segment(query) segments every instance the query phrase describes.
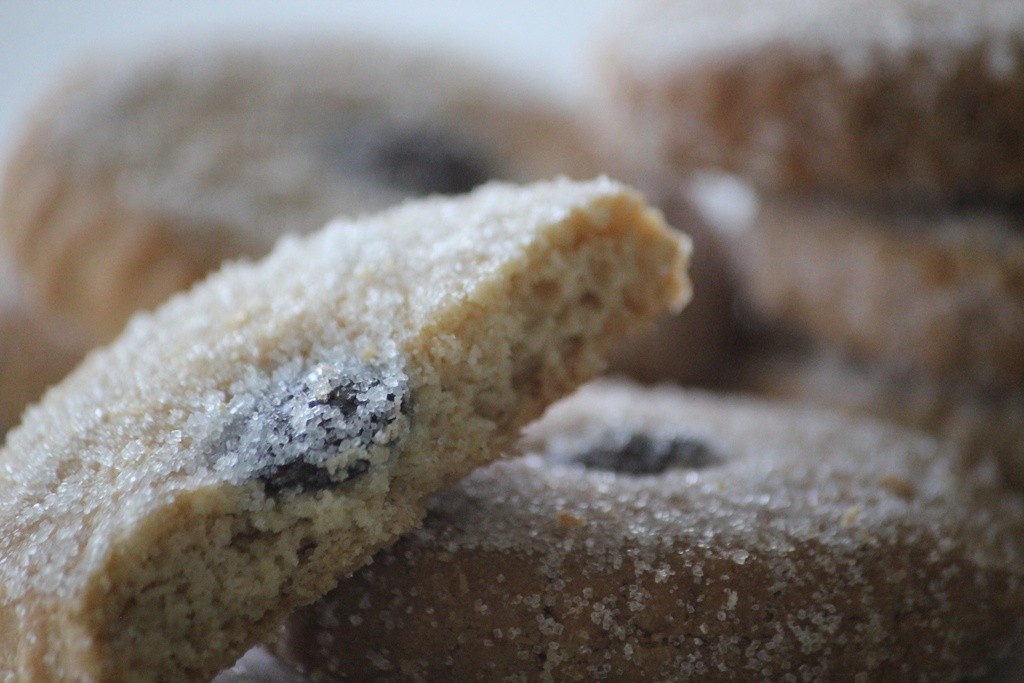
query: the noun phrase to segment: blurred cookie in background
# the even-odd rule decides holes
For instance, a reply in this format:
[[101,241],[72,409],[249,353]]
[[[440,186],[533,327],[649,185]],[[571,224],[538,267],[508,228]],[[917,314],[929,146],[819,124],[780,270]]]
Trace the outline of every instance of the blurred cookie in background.
[[40,307],[20,280],[7,254],[0,252],[0,443],[7,430],[17,424],[24,409],[31,403],[39,399],[47,388],[58,381],[73,368],[85,354],[90,345],[88,336],[72,321],[46,311]]
[[981,387],[1014,388],[1024,387],[1024,213],[997,209],[975,210],[902,211],[824,200],[795,199],[761,194],[756,201],[756,214],[746,227],[735,230],[730,245],[748,311],[759,324],[793,331],[822,343],[846,349],[855,358],[911,368],[920,373],[969,382]]
[[985,0],[970,3],[933,0],[784,0],[767,3],[760,0],[638,0],[627,4],[605,27],[595,51],[606,129],[628,142],[638,156],[660,159],[665,167],[684,176],[695,170],[716,170],[739,174],[759,188],[897,203],[1018,202],[1024,193],[1024,5],[1017,0]]
[[796,348],[792,345],[768,345],[750,355],[734,367],[730,387],[735,390],[817,406],[826,406],[878,417],[906,426],[925,430],[950,441],[972,462],[991,460],[996,463],[1004,480],[1017,489],[1024,490],[1024,390],[985,390],[964,382],[945,382],[940,379],[888,364],[857,362],[835,348],[816,347]]
[[696,176],[688,188],[706,221],[723,236],[738,282],[737,309],[746,345],[724,376],[724,388],[872,415],[929,432],[954,442],[972,462],[993,457],[1006,481],[1024,488],[1024,238],[1016,213],[1006,210],[902,211],[859,204],[760,193],[736,177],[707,174]]
[[102,340],[115,335],[134,310],[149,308],[229,259],[264,255],[282,233],[311,231],[339,213],[351,215],[380,209],[413,195],[463,193],[492,178],[526,182],[563,174],[581,179],[597,172],[572,114],[539,94],[530,83],[447,54],[413,50],[372,41],[351,39],[335,41],[193,46],[139,60],[112,57],[83,64],[54,87],[33,112],[8,167],[0,212],[4,221],[3,236],[49,306],[74,315]]

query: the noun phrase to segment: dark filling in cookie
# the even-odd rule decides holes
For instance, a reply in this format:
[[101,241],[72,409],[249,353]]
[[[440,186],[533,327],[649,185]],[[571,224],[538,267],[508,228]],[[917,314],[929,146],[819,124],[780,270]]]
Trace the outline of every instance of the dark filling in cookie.
[[573,463],[592,469],[636,476],[660,474],[670,469],[700,469],[721,464],[722,458],[703,440],[679,434],[660,434],[638,431],[610,430],[600,434],[596,438],[579,443],[565,455],[548,457],[559,463]]
[[247,477],[261,481],[267,493],[274,494],[287,490],[313,491],[339,486],[364,474],[373,466],[387,461],[394,446],[408,430],[411,407],[404,375],[359,363],[321,363],[294,382],[274,382],[271,388],[251,406],[241,403],[243,413],[233,420],[225,435],[226,453],[235,454],[236,466],[247,469]]
[[494,167],[475,146],[447,130],[437,127],[410,129],[377,124],[356,126],[352,133],[326,144],[326,151],[331,163],[345,171],[370,178],[381,184],[414,195],[465,193],[495,177]]

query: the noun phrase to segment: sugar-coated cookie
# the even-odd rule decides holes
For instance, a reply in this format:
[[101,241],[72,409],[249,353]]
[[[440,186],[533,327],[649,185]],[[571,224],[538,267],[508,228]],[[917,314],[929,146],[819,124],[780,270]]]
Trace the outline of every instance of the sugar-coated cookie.
[[742,174],[760,187],[800,192],[821,191],[848,197],[921,202],[975,200],[1018,201],[1024,191],[1024,8],[1018,0],[773,0],[638,0],[611,23],[598,51],[605,130],[641,155],[660,159],[676,173],[711,168]]
[[233,264],[148,315],[138,315],[113,344],[91,354],[9,433],[0,463],[0,681],[206,681],[270,633],[294,606],[313,601],[377,550],[420,522],[429,492],[447,486],[514,444],[518,429],[552,401],[597,372],[608,345],[686,298],[686,246],[639,197],[608,178],[578,184],[565,179],[523,188],[493,183],[461,198],[416,201],[366,220],[337,222],[310,237],[285,239],[262,262]]
[[461,193],[492,178],[522,182],[546,179],[561,174],[589,178],[595,173],[572,115],[517,79],[449,55],[351,38],[328,42],[294,41],[268,45],[193,45],[142,60],[122,56],[88,63],[69,75],[37,106],[8,166],[1,208],[5,236],[51,306],[78,315],[103,338],[116,334],[133,311],[155,305],[229,258],[263,256],[283,233],[315,230],[336,215],[379,210],[412,195]]
[[872,415],[904,425],[925,430],[952,441],[969,459],[995,458],[1005,480],[1018,489],[1024,489],[1024,393],[1020,390],[987,390],[961,382],[948,382],[903,368],[880,363],[861,363],[850,359],[835,349],[778,349],[766,348],[752,353],[745,361],[738,363],[733,388],[778,398]]
[[733,244],[744,294],[757,318],[807,335],[815,341],[847,349],[856,357],[910,367],[922,373],[966,380],[978,386],[1021,387],[1024,374],[1024,215],[995,211],[945,212],[900,212],[844,203],[773,198],[763,198],[749,228],[736,235]]
[[990,669],[1024,637],[1024,505],[992,481],[985,470],[966,469],[951,449],[924,434],[835,414],[664,388],[649,390],[604,381],[584,388],[526,431],[526,457],[476,471],[456,488],[435,498],[424,526],[377,555],[321,601],[290,616],[275,648],[322,680],[383,681],[889,681],[952,681]]
[[16,425],[22,412],[28,404],[40,398],[46,388],[59,380],[73,368],[89,347],[88,337],[75,323],[63,317],[54,315],[42,309],[23,285],[7,255],[0,252],[0,442],[7,430]]

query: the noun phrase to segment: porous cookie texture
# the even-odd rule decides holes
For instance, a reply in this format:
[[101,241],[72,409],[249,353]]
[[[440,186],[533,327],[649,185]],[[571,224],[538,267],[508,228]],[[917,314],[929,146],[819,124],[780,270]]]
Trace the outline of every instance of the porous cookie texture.
[[641,0],[612,21],[597,50],[607,131],[624,139],[639,154],[662,159],[668,168],[680,171],[715,168],[741,174],[761,187],[798,191],[821,191],[852,197],[903,201],[1016,200],[1024,188],[1024,5],[1015,0],[983,0],[970,3],[941,0],[789,0],[767,3],[756,0]]
[[922,372],[993,387],[1019,388],[1024,378],[1024,216],[999,211],[909,212],[878,210],[853,204],[764,198],[748,228],[736,234],[734,251],[746,300],[759,320],[805,334],[814,340],[846,349],[861,360],[880,360]]
[[525,434],[526,457],[489,466],[433,500],[425,525],[382,552],[318,603],[289,617],[276,650],[325,680],[382,681],[865,681],[878,680],[955,681],[991,667],[1024,637],[1024,507],[983,469],[966,469],[952,450],[926,435],[871,421],[768,403],[604,382],[592,384],[554,407]]
[[776,398],[872,415],[911,427],[922,429],[951,441],[971,460],[995,459],[1005,480],[1017,489],[1024,489],[1024,396],[1021,390],[987,390],[961,382],[946,381],[890,364],[856,362],[837,349],[778,349],[768,345],[736,365],[736,375],[731,383],[732,388]]
[[72,321],[44,310],[25,288],[7,255],[0,253],[0,442],[6,431],[18,423],[22,412],[28,404],[40,398],[47,387],[58,381],[73,368],[84,355],[90,344],[88,336]]
[[139,314],[113,344],[94,353],[27,414],[0,454],[0,527],[0,681],[206,681],[273,630],[293,606],[314,601],[381,547],[421,522],[428,493],[451,484],[515,444],[518,429],[554,400],[597,372],[607,346],[685,298],[688,288],[683,271],[688,246],[639,197],[608,178],[578,184],[565,179],[523,188],[493,183],[459,199],[424,199],[363,220],[338,222],[309,237],[284,239],[262,262],[232,264],[150,314]]
[[630,174],[653,202],[664,211],[670,224],[685,232],[693,240],[693,260],[689,274],[693,287],[693,299],[681,313],[666,316],[650,331],[619,346],[610,357],[609,370],[648,383],[671,381],[690,386],[714,386],[734,362],[742,344],[742,335],[734,313],[736,282],[728,252],[728,242],[703,219],[692,203],[680,194],[657,187],[657,183],[638,175]]
[[350,38],[332,42],[296,41],[265,45],[192,45],[140,60],[121,56],[85,63],[56,84],[31,115],[8,168],[1,208],[5,237],[51,306],[78,315],[103,338],[117,334],[133,310],[152,307],[231,257],[262,257],[283,233],[313,231],[338,214],[353,216],[385,208],[411,195],[463,193],[492,178],[521,182],[541,180],[561,174],[587,179],[596,172],[571,113],[516,78],[450,55]]

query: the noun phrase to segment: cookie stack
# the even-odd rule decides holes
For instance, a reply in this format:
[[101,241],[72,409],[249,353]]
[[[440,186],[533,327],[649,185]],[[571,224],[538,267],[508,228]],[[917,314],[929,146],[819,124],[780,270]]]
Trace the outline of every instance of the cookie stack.
[[995,454],[1007,480],[1024,487],[1024,223],[1018,209],[1024,194],[1024,7],[1014,0],[962,3],[933,0],[853,0],[842,2],[728,0],[715,2],[638,2],[631,17],[620,22],[603,55],[610,132],[632,136],[632,144],[685,193],[706,205],[702,171],[733,174],[745,185],[750,212],[736,220],[710,219],[731,229],[730,249],[742,281],[744,305],[755,327],[755,355],[738,381],[740,388],[874,413],[948,437],[975,458]]
[[[701,228],[656,144],[637,158],[623,154],[597,162],[575,119],[509,82],[439,56],[363,42],[277,46],[213,46],[132,64],[96,63],[59,86],[37,110],[7,172],[0,231],[51,307],[75,315],[100,339],[112,338],[27,412],[0,452],[0,681],[205,681],[259,644],[217,681],[520,681],[953,680],[985,673],[1024,642],[1024,501],[947,443],[881,422],[766,402],[604,379],[545,409],[596,373],[609,349],[618,345],[617,366],[648,380],[704,381],[720,372],[733,329],[726,255],[710,231],[699,237],[695,315],[667,319],[653,338],[616,344],[688,299],[688,245],[635,191],[605,177],[583,182],[560,178],[521,186],[487,181],[634,169],[681,226]],[[334,214],[359,214],[398,203],[380,213],[322,223]],[[641,140],[651,131],[622,125],[623,138]],[[757,267],[742,258],[749,289]],[[992,355],[1000,373],[1013,354]],[[761,319],[783,321],[760,302]]]

